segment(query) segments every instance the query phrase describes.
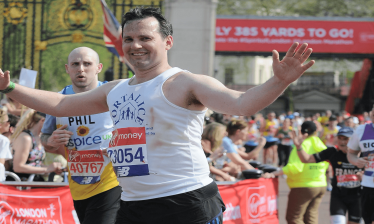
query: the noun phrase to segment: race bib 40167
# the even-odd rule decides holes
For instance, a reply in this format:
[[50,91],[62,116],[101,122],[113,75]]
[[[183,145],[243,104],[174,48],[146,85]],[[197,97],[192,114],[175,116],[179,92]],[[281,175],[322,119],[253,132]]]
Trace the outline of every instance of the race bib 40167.
[[149,175],[149,172],[147,156],[146,140],[145,127],[130,127],[128,128],[121,128],[113,131],[113,136],[108,151],[108,155],[111,159],[114,170],[118,178],[124,177]]

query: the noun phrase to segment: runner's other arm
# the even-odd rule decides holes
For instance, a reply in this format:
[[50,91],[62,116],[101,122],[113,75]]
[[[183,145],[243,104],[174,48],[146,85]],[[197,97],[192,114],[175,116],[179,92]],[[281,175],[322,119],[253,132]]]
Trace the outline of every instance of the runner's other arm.
[[213,110],[221,113],[239,115],[252,115],[272,103],[288,86],[290,84],[296,80],[309,68],[314,64],[313,60],[304,65],[303,64],[308,58],[312,52],[311,48],[307,49],[307,44],[303,44],[297,51],[298,43],[294,43],[290,48],[281,62],[279,59],[279,54],[275,49],[273,52],[273,66],[274,76],[262,85],[252,88],[245,92],[241,92],[233,90],[227,88],[221,83],[215,79],[209,76],[192,74],[186,76],[185,85],[188,85],[193,95],[203,105]]

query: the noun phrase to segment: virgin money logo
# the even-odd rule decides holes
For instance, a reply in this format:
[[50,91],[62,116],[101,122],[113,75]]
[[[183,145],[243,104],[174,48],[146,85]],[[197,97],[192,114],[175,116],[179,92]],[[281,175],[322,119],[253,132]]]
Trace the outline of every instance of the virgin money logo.
[[259,216],[260,212],[259,208],[260,206],[260,195],[256,193],[254,193],[249,197],[248,202],[248,207],[247,205],[249,215],[253,218],[257,218]]
[[109,147],[113,147],[117,146],[118,140],[119,140],[118,135],[119,137],[118,131],[116,128],[112,133],[112,137],[109,144]]
[[79,152],[77,151],[70,150],[69,155],[69,161],[74,162],[80,162],[81,160],[81,156]]
[[14,213],[14,209],[7,203],[3,201],[1,202],[0,203],[0,224],[12,224],[12,220]]

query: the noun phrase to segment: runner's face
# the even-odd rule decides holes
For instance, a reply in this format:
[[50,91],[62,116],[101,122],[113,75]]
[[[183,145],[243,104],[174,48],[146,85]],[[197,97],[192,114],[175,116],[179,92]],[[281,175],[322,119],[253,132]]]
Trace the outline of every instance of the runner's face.
[[344,152],[348,151],[347,150],[347,146],[349,139],[349,137],[343,136],[337,136],[338,140],[337,142],[339,149],[343,151]]
[[98,78],[97,77],[98,73],[102,70],[102,64],[98,63],[98,59],[96,54],[90,50],[86,49],[83,49],[78,51],[71,53],[68,59],[68,64],[65,65],[66,71],[69,75],[74,86],[78,88],[89,88],[85,90],[89,90],[96,87]]
[[147,70],[162,64],[167,63],[167,52],[172,46],[172,38],[173,37],[169,36],[164,39],[159,31],[159,22],[153,17],[143,19],[139,20],[131,21],[124,26],[123,31],[123,37],[122,48],[126,59],[135,69],[142,70]]

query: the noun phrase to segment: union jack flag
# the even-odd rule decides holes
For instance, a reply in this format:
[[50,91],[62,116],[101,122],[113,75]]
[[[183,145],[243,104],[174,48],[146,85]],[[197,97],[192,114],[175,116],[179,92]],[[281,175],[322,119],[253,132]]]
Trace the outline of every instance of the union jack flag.
[[117,56],[121,62],[125,63],[124,54],[122,50],[122,33],[121,26],[115,17],[107,6],[105,0],[101,0],[101,5],[103,10],[104,30],[103,34],[104,38],[105,45],[108,49],[111,52]]

